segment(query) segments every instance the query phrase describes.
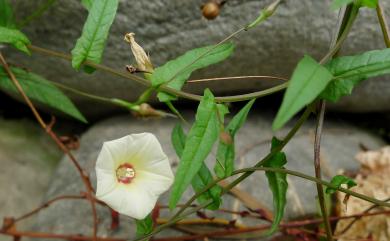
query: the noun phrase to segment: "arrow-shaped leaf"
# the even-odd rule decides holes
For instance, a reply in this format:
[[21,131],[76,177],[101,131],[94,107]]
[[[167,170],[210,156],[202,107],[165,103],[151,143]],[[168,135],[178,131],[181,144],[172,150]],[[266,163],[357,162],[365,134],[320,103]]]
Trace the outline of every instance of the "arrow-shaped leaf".
[[203,97],[198,107],[195,122],[189,132],[177,171],[171,193],[169,205],[171,209],[175,208],[182,195],[200,169],[204,161],[210,152],[214,143],[218,137],[219,129],[218,121],[216,113],[216,109],[217,107],[214,101],[214,97],[210,91],[206,89]]
[[[68,97],[61,91],[55,86],[47,80],[37,75],[18,68],[11,68],[12,71],[22,87],[28,97],[32,99],[48,106],[52,108],[63,112],[85,123],[88,121],[85,118],[74,105]],[[0,67],[0,88],[6,92],[18,95],[18,91],[8,76],[4,69]]]
[[324,90],[333,77],[331,73],[323,66],[318,63],[309,56],[305,56],[298,64],[292,76],[284,96],[282,104],[273,123],[273,129],[276,130],[280,128],[306,105],[310,103],[318,97],[320,93]]
[[[226,43],[220,45],[216,47],[213,45],[194,49],[187,52],[183,55],[173,60],[169,61],[162,66],[155,69],[151,78],[153,86],[158,86],[167,82],[167,86],[175,89],[180,90],[193,71],[197,70],[222,61],[229,57],[232,53],[234,49],[234,45],[231,43]],[[177,98],[173,96],[162,92],[158,94],[159,101],[164,102],[174,100]]]
[[363,80],[372,77],[388,74],[390,73],[390,48],[386,49],[369,51],[359,55],[339,57],[332,60],[327,64],[325,66],[335,77],[321,94],[320,97],[334,102],[338,101],[340,97],[351,94],[353,88]]
[[[285,173],[282,173],[267,171],[265,172],[268,182],[268,183],[273,195],[274,219],[272,225],[270,229],[267,233],[267,235],[273,234],[277,229],[283,217],[286,203],[286,198],[288,186],[286,175]],[[283,168],[287,161],[285,153],[281,152],[277,152],[275,155],[264,163],[264,167]],[[271,149],[272,152],[279,144],[280,146],[281,141],[273,137]]]
[[110,27],[114,20],[116,13],[118,5],[118,0],[94,0],[91,8],[90,8],[88,16],[83,28],[82,34],[79,39],[78,39],[74,48],[72,51],[72,67],[78,70],[83,62],[87,60],[91,61],[95,63],[100,63],[108,35]]
[[[202,165],[198,172],[195,176],[192,181],[192,186],[195,192],[199,192],[203,190],[208,185],[213,182],[213,178],[211,173],[207,166],[203,162]],[[213,203],[206,207],[212,210],[218,209],[222,202],[220,197],[222,190],[220,186],[216,185],[207,191],[200,195],[198,198],[199,204],[203,204],[213,199]],[[172,143],[176,152],[179,157],[181,156],[185,145],[186,136],[181,126],[178,124],[173,128],[171,139],[172,139]]]

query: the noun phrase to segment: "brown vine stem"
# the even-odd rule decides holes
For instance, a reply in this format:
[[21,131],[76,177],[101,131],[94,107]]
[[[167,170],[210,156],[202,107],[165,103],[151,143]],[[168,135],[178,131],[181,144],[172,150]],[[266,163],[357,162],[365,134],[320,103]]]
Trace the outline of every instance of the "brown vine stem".
[[28,218],[37,213],[43,209],[47,208],[52,204],[58,201],[63,200],[67,200],[82,199],[86,199],[86,195],[65,195],[63,196],[59,196],[48,201],[42,205],[35,209],[19,217],[14,219],[14,222],[18,222],[27,218]]
[[[321,64],[325,63],[335,56],[336,56],[339,50],[347,37],[357,15],[359,10],[359,5],[353,4],[347,7],[345,11],[341,10],[340,11],[339,19],[340,23],[339,27],[335,36],[335,41],[331,43],[330,50],[328,54],[322,59]],[[317,102],[319,107],[318,110],[317,123],[316,128],[314,146],[314,164],[315,174],[316,178],[321,179],[321,157],[320,153],[321,145],[321,138],[323,127],[326,104],[325,100],[321,100]],[[332,230],[329,219],[324,195],[323,185],[318,183],[316,184],[319,203],[326,233],[327,240],[329,241],[333,240],[332,234]]]
[[[317,123],[315,135],[314,150],[314,164],[315,174],[316,178],[320,179],[322,178],[321,171],[321,158],[320,154],[321,142],[321,138],[323,127],[326,104],[324,100],[319,100],[319,114],[317,119]],[[316,185],[320,207],[323,218],[326,234],[328,241],[333,240],[332,235],[331,225],[330,224],[325,201],[324,192],[322,184],[317,183]]]
[[93,237],[96,237],[98,223],[95,202],[93,196],[93,189],[89,180],[88,176],[86,175],[74,156],[69,150],[61,141],[57,135],[53,132],[52,127],[54,124],[54,117],[48,125],[44,121],[35,107],[29,98],[25,93],[22,87],[17,79],[11,70],[7,62],[0,51],[0,61],[8,75],[27,104],[40,125],[53,140],[62,151],[63,153],[67,155],[77,169],[82,179],[88,194],[87,197],[89,200],[91,205],[93,217]]
[[380,1],[378,1],[376,10],[377,12],[378,19],[380,24],[383,35],[384,40],[385,44],[389,49],[390,47],[390,36],[388,24],[386,18],[383,7]]
[[[251,227],[247,227],[234,229],[202,233],[191,235],[170,237],[158,238],[152,239],[155,241],[178,241],[191,240],[195,240],[207,237],[226,237],[232,235],[243,233],[247,233],[251,232],[267,230],[271,227],[271,224],[267,224],[259,226]],[[317,218],[318,219],[313,219],[294,221],[283,223],[279,225],[283,229],[297,228],[309,225],[319,224],[323,222],[323,219]],[[370,213],[362,213],[353,215],[337,217],[330,217],[329,219],[333,222],[345,219],[373,216],[380,215],[390,215],[390,210],[387,211],[383,211]],[[181,223],[176,225],[182,225]]]

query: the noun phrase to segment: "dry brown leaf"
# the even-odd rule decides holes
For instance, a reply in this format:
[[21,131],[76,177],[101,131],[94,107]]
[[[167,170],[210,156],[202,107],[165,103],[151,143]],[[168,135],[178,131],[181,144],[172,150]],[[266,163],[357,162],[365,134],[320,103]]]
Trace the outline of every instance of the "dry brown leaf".
[[[390,145],[377,151],[367,151],[357,154],[356,158],[362,165],[361,169],[355,179],[355,180],[358,185],[352,189],[353,191],[382,200],[386,199],[390,197]],[[390,216],[382,215],[375,215],[377,216],[363,217],[356,222],[344,233],[340,233],[349,225],[352,220],[340,220],[336,226],[335,235],[339,237],[338,241],[346,241],[356,239],[366,239],[370,237],[375,241],[390,241]],[[344,194],[339,192],[337,196],[337,205],[340,216],[359,214],[363,212],[368,208],[372,206],[372,204],[363,200],[354,197],[350,197],[347,208],[344,207],[346,206],[342,203],[345,196]],[[384,210],[383,208],[377,207],[371,211],[376,211]]]

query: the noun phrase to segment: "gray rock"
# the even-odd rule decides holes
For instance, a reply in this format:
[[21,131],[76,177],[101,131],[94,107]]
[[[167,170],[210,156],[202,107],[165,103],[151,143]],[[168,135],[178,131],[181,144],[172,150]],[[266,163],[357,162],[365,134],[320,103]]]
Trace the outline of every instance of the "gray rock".
[[[155,65],[160,65],[192,48],[215,43],[256,18],[260,10],[270,2],[269,0],[247,0],[243,1],[229,0],[222,10],[220,15],[215,21],[208,21],[202,18],[199,8],[203,0],[182,1],[178,0],[160,0],[142,1],[130,0],[120,2],[119,10],[111,31],[104,55],[104,64],[123,70],[125,65],[134,62],[129,46],[122,40],[126,32],[135,32],[138,41],[150,54]],[[221,64],[197,72],[192,78],[244,75],[275,75],[289,77],[298,60],[306,53],[318,59],[326,53],[337,21],[337,11],[330,11],[330,1],[292,0],[286,2],[268,22],[248,32],[243,33],[233,41],[237,43],[236,51],[230,59]],[[16,63],[23,65],[51,80],[60,82],[84,91],[103,96],[133,100],[145,89],[137,83],[100,72],[92,74],[78,73],[72,69],[69,62],[36,54],[29,58],[10,50],[7,55]],[[69,53],[80,35],[87,13],[78,0],[58,1],[39,19],[23,29],[35,45]],[[390,110],[389,77],[368,81],[358,87],[352,96],[344,98],[334,109],[345,111],[364,112]],[[370,9],[362,9],[351,34],[344,47],[344,54],[356,54],[367,50],[385,48],[375,12]],[[219,94],[240,93],[261,89],[273,85],[275,81],[231,80],[221,84],[217,81],[204,84],[189,84],[185,89],[198,94],[207,86]],[[111,105],[103,108],[92,100],[73,95],[78,106],[89,116],[108,113],[114,109]],[[27,15],[45,0],[34,1],[22,0],[17,2],[16,11],[19,17]],[[390,10],[390,2],[382,0],[385,10]]]
[[[0,117],[0,216],[1,220],[5,217],[18,217],[30,211],[41,203],[49,185],[49,181],[54,170],[62,154],[42,130],[36,124],[26,120],[5,120]],[[32,219],[26,219],[28,220],[17,224],[21,230],[30,228],[32,224]],[[14,240],[10,237],[0,236],[0,240]]]
[[[74,154],[90,176],[93,186],[96,181],[94,167],[97,156],[104,141],[115,139],[131,133],[148,132],[154,133],[161,143],[164,150],[174,166],[178,161],[170,142],[170,133],[176,121],[172,119],[154,120],[135,120],[126,115],[109,119],[97,124],[84,134],[81,139],[81,148]],[[324,178],[328,179],[342,169],[355,170],[359,167],[353,156],[359,151],[359,145],[362,144],[369,148],[377,148],[384,145],[381,139],[351,125],[337,121],[327,120],[325,126],[322,150],[322,158]],[[90,235],[92,221],[90,207],[86,201],[63,201],[55,204],[40,213],[36,227],[40,231],[53,231],[60,233]],[[270,140],[274,134],[270,130],[272,115],[261,115],[252,115],[236,137],[236,147],[237,153],[236,168],[251,167],[269,152]],[[288,159],[288,168],[313,175],[313,155],[314,123],[309,121],[285,149]],[[285,218],[290,219],[304,216],[316,213],[316,191],[314,183],[309,182],[289,176],[289,184],[288,201]],[[76,171],[67,158],[64,158],[55,174],[46,197],[47,199],[66,194],[76,194],[84,190],[83,186]],[[272,195],[268,188],[264,173],[258,172],[239,185],[239,189],[247,192],[272,211]],[[122,224],[120,230],[113,233],[109,230],[110,220],[109,210],[99,206],[98,213],[100,218],[99,235],[105,236],[110,235],[118,237],[134,237],[134,225],[129,225],[130,219],[122,216]],[[225,195],[223,208],[239,211],[245,210],[241,203],[230,195]],[[240,222],[252,225],[261,223],[257,220],[243,218]],[[215,162],[215,149],[207,161],[211,169]],[[164,194],[160,200],[160,204],[165,205],[168,200],[168,194]],[[191,196],[192,192],[188,190],[182,199],[182,203]],[[239,219],[239,217],[224,214],[223,217],[230,219]],[[276,134],[283,136],[288,130],[287,128]],[[169,213],[163,211],[162,216],[167,217]]]

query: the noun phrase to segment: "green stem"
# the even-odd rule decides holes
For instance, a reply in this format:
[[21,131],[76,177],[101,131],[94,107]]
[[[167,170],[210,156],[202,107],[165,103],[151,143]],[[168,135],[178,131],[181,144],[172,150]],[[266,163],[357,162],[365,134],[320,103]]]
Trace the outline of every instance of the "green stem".
[[23,20],[18,24],[18,28],[22,28],[28,24],[35,19],[40,17],[48,9],[57,1],[55,0],[48,0],[41,6],[37,9],[30,15]]
[[389,28],[386,20],[386,16],[385,16],[383,8],[380,2],[379,0],[376,9],[378,18],[381,28],[382,31],[385,44],[389,49],[390,47],[390,39]]
[[[287,87],[287,82],[268,89],[247,94],[231,96],[221,97],[217,97],[214,99],[218,102],[236,102],[249,100],[253,98],[258,98],[266,96],[283,90]],[[145,86],[150,87],[152,86],[150,81],[141,77],[113,69],[104,65],[94,63],[90,61],[85,61],[83,64],[100,70],[107,73],[128,79],[132,80]],[[201,101],[202,96],[178,90],[166,86],[162,86],[158,89],[178,97],[196,101]],[[71,55],[51,50],[46,49],[32,45],[27,46],[31,51],[39,53],[44,55],[51,56],[59,58],[70,61],[72,59]]]
[[92,99],[108,103],[113,103],[111,99],[112,98],[108,98],[100,96],[95,95],[81,91],[60,83],[52,81],[50,81],[52,84],[60,88],[76,94],[82,96]]

